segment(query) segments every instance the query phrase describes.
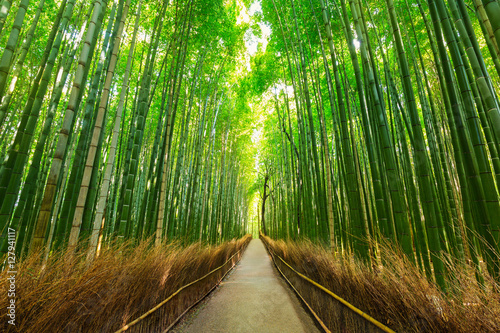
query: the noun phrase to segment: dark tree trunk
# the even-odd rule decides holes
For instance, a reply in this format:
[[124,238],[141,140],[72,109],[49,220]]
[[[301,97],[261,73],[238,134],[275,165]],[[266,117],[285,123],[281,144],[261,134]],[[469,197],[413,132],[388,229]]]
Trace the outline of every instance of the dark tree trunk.
[[262,224],[262,228],[263,234],[267,236],[267,233],[265,221],[265,206],[266,200],[269,195],[267,192],[268,185],[269,175],[267,175],[265,176],[264,185],[264,191],[262,199],[261,218]]

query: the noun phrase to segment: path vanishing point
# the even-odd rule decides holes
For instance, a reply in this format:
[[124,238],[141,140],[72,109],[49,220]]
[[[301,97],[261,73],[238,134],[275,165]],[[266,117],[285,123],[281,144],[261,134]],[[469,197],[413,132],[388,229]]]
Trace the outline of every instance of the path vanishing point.
[[173,329],[175,333],[244,333],[248,332],[257,333],[312,333],[319,332],[310,316],[303,308],[296,296],[276,270],[260,239],[253,239],[245,251],[240,262],[208,299],[189,313],[183,322]]

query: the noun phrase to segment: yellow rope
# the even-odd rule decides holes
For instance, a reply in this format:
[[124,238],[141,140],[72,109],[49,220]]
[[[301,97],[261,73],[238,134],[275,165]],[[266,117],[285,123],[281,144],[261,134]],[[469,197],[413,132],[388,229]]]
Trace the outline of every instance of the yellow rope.
[[[310,305],[309,305],[298,291],[289,280],[286,276],[281,270],[278,265],[275,264],[275,266],[284,279],[285,279],[290,286],[296,293],[307,307],[312,314],[326,333],[331,333],[331,332],[324,323],[315,312]],[[274,253],[270,253],[273,258],[273,263],[274,261]]]
[[280,256],[275,254],[274,252],[270,251],[272,253],[272,257],[276,256],[287,266],[300,277],[305,280],[322,290],[356,313],[370,322],[385,332],[392,333],[396,332],[386,326],[356,307],[345,300],[328,289],[318,283],[297,271],[285,261]]
[[195,302],[184,311],[168,328],[163,331],[163,333],[166,333],[170,331],[178,322],[183,316],[195,306],[201,302],[204,299],[216,288],[217,288],[224,279],[232,270],[239,262],[241,258],[236,262],[236,263],[231,266],[231,268],[227,270],[223,276],[219,279],[218,283],[211,288],[208,292]]
[[228,259],[225,263],[211,271],[202,277],[180,288],[166,299],[138,318],[131,322],[125,325],[114,333],[119,333],[124,332],[148,316],[153,313],[157,310],[164,305],[184,289],[204,279],[212,274],[217,271],[221,269],[234,257],[242,250],[240,249]]

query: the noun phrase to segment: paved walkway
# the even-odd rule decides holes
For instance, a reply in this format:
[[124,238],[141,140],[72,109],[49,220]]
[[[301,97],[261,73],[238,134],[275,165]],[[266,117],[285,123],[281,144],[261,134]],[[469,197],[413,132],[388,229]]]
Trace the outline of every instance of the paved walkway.
[[250,243],[240,262],[210,297],[207,301],[192,310],[183,323],[172,331],[179,333],[241,333],[245,332],[260,333],[298,333],[302,332],[309,333],[319,332],[309,314],[305,312],[296,296],[283,279],[281,279],[266,251],[262,242],[258,239],[254,239]]

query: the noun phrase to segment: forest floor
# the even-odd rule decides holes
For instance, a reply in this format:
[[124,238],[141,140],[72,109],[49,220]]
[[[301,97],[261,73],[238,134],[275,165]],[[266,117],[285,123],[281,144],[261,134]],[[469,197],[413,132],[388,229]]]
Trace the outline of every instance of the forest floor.
[[276,271],[260,239],[255,239],[250,242],[240,262],[209,298],[191,311],[180,325],[174,328],[172,332],[181,333],[199,332],[210,333],[218,333],[229,332],[233,333],[254,332],[287,332],[291,333],[300,332],[314,333],[319,332],[309,314],[305,311],[294,293]]

